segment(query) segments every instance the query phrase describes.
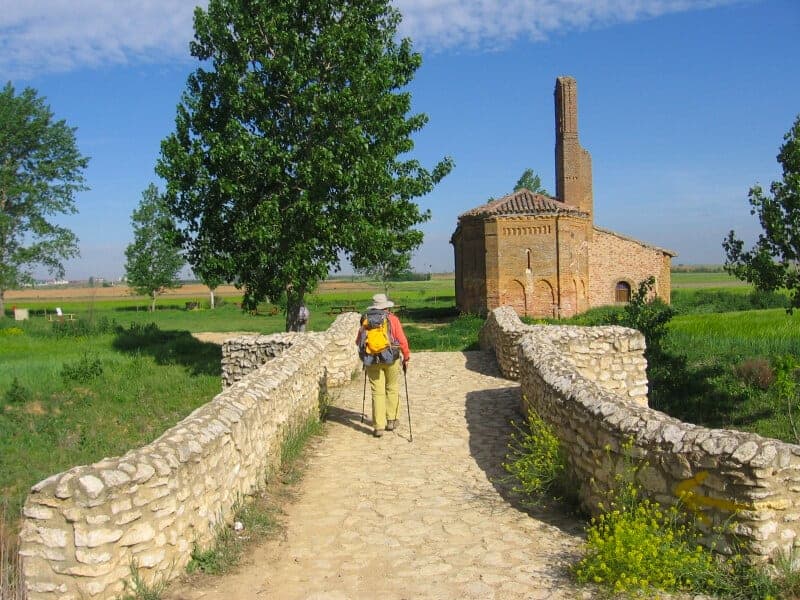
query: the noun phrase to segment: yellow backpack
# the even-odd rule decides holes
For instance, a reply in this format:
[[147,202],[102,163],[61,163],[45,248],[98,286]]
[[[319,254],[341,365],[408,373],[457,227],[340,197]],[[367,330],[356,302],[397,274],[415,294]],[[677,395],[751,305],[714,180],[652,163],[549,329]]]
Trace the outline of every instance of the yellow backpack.
[[359,353],[365,365],[380,363],[391,364],[395,361],[398,355],[397,349],[393,344],[393,339],[388,314],[382,309],[369,309],[362,317],[361,323],[362,331]]

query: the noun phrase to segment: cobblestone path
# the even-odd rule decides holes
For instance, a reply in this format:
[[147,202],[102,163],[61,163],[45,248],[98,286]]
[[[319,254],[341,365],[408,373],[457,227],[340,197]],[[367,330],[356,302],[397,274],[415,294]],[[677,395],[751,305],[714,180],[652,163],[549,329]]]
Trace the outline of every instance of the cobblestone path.
[[[174,600],[271,599],[289,600],[448,599],[514,600],[589,598],[589,593],[572,587],[565,568],[578,554],[580,525],[568,516],[554,512],[521,510],[496,481],[504,473],[500,465],[505,453],[512,418],[517,419],[519,385],[501,378],[491,355],[480,352],[459,353],[415,353],[407,377],[413,438],[410,442],[405,387],[401,388],[401,410],[398,430],[375,440],[367,423],[360,422],[364,385],[363,377],[336,391],[327,434],[313,451],[296,499],[286,509],[286,535],[260,546],[236,572],[208,583],[207,589],[174,590],[168,597]],[[369,417],[369,390],[367,386],[367,412]]]

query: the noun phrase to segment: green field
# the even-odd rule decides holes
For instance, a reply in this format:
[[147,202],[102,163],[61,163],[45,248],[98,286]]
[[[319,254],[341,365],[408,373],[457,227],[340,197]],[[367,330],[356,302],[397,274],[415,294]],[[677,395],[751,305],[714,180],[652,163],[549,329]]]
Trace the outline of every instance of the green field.
[[[221,308],[186,310],[186,299],[161,299],[155,313],[145,312],[141,298],[98,301],[34,301],[25,303],[35,316],[27,321],[0,320],[0,491],[13,521],[30,486],[49,475],[79,464],[87,464],[149,442],[220,391],[220,346],[198,341],[190,333],[234,331],[269,333],[284,331],[284,315],[266,303],[253,315],[235,306],[236,298],[225,299]],[[457,315],[454,309],[453,279],[435,279],[431,281],[391,283],[389,295],[403,307],[402,316],[412,348],[448,350],[473,347],[481,319]],[[352,303],[360,310],[368,306],[371,296],[384,288],[377,285],[363,285],[357,290],[320,292],[307,298],[312,313],[309,330],[325,331],[335,318],[334,307]],[[56,305],[77,316],[76,322],[53,323],[37,313],[52,313]]]
[[743,282],[724,272],[671,272],[671,285],[672,289],[691,288],[727,287],[735,287],[750,288],[749,284]]
[[[186,310],[186,299],[161,299],[155,314],[143,310],[146,300],[134,298],[96,301],[32,301],[25,304],[37,315],[25,322],[0,321],[0,489],[13,519],[30,485],[49,475],[75,465],[90,463],[151,441],[220,391],[220,347],[194,339],[192,332],[276,332],[284,330],[284,317],[277,307],[264,303],[254,315],[237,308],[241,298],[227,297],[217,309]],[[668,359],[664,365],[651,365],[651,405],[677,417],[713,427],[732,427],[795,442],[786,407],[775,403],[772,391],[759,388],[745,373],[755,360],[768,364],[774,356],[791,355],[800,359],[800,315],[789,316],[782,308],[786,296],[753,294],[751,289],[719,273],[677,273],[672,301],[679,314],[672,320],[666,344]],[[452,278],[428,281],[391,283],[388,295],[403,306],[401,317],[413,351],[475,349],[482,318],[456,314]],[[384,288],[342,278],[306,298],[312,314],[309,330],[324,331],[335,318],[335,307],[351,303],[359,310],[368,306],[371,296]],[[55,305],[78,316],[75,323],[53,324],[37,313],[52,312]]]

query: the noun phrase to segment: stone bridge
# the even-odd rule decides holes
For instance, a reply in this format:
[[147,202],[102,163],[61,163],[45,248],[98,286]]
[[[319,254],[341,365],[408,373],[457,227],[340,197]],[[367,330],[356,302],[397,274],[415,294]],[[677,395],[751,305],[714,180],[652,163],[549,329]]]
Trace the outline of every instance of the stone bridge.
[[402,392],[399,428],[377,440],[360,417],[364,395],[363,376],[334,392],[334,402],[325,437],[314,447],[296,500],[286,508],[284,536],[258,548],[236,573],[200,586],[179,586],[167,595],[167,600],[292,599],[492,599],[575,599],[583,596],[570,582],[566,567],[578,554],[580,525],[562,511],[541,509],[526,511],[512,500],[501,481],[511,419],[518,419],[519,385],[500,376],[494,358],[487,352],[447,353],[414,353],[407,378],[411,412],[411,431],[408,423],[405,387]]
[[121,456],[58,474],[34,486],[26,502],[20,540],[29,599],[102,599],[120,596],[134,564],[146,583],[182,572],[194,545],[207,548],[219,527],[229,526],[235,502],[256,490],[275,469],[285,434],[316,411],[321,393],[336,398],[327,434],[313,454],[299,500],[290,507],[286,537],[259,548],[246,567],[215,590],[174,590],[173,599],[252,598],[577,598],[589,594],[572,588],[565,569],[578,553],[580,525],[557,510],[523,509],[509,495],[501,467],[513,418],[532,405],[553,427],[564,444],[582,506],[591,512],[624,464],[641,459],[640,481],[649,495],[668,504],[679,496],[709,524],[730,520],[752,554],[763,557],[793,545],[800,520],[800,447],[737,432],[710,430],[677,421],[647,407],[643,336],[636,331],[617,327],[593,328],[525,326],[509,308],[492,312],[481,333],[482,346],[493,352],[415,353],[408,375],[409,425],[404,388],[399,430],[376,440],[360,418],[365,389],[352,339],[359,315],[342,314],[327,332],[238,338],[223,345],[223,392],[152,443]]

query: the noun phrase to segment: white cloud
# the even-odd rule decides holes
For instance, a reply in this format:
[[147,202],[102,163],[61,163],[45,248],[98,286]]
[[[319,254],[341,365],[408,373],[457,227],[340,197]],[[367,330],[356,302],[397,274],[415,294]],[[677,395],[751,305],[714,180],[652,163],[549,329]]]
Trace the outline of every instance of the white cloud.
[[128,2],[111,2],[107,0],[30,0],[26,2],[11,0],[0,0],[0,80],[18,77],[30,77],[38,74],[64,72],[79,68],[145,62],[168,62],[189,58],[188,45],[192,37],[192,17],[195,3],[184,0],[140,0]]
[[400,34],[410,36],[417,46],[424,49],[442,50],[453,48],[488,49],[503,46],[516,39],[544,40],[550,35],[575,30],[582,30],[652,18],[671,13],[708,8],[733,3],[740,0],[394,0],[404,16]]
[[[17,77],[30,77],[36,74],[71,71],[78,68],[145,62],[169,62],[188,59],[188,44],[192,37],[192,14],[196,3],[185,0],[140,0],[121,2],[105,0],[0,0],[0,80]],[[410,36],[419,48],[437,50],[465,47],[483,49],[498,47],[518,38],[541,40],[560,32],[591,28],[655,17],[665,14],[732,3],[740,0],[393,0],[404,16],[400,34]]]

